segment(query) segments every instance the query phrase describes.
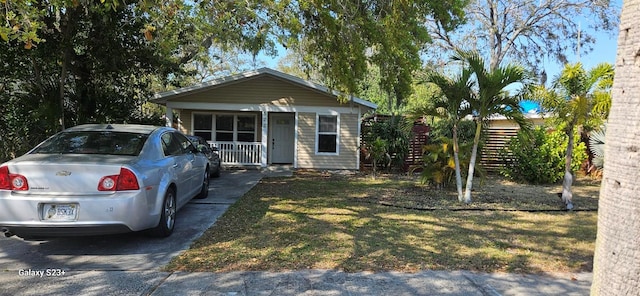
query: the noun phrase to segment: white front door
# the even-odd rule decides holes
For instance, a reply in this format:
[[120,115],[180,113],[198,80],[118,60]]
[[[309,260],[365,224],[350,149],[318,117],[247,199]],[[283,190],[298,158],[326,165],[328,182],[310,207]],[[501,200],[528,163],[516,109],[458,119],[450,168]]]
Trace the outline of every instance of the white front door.
[[292,164],[294,161],[294,145],[295,121],[293,113],[272,113],[270,116],[270,137],[269,141],[270,163],[279,164]]

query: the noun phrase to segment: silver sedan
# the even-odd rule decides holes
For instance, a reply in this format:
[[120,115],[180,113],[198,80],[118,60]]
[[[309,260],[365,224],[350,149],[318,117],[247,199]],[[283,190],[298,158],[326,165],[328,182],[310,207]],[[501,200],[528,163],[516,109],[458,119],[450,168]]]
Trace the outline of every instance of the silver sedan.
[[146,230],[153,235],[164,237],[169,236],[173,231],[177,211],[193,198],[206,198],[208,194],[209,171],[207,158],[197,150],[183,134],[172,128],[140,125],[92,124],[69,128],[49,138],[24,155],[0,165],[0,229],[7,236],[33,237],[75,235],[96,235]]

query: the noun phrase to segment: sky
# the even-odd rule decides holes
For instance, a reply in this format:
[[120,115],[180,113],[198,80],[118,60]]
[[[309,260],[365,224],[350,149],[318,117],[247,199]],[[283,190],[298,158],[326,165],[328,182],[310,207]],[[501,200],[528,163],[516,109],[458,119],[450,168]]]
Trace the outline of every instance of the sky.
[[[583,64],[583,68],[588,71],[590,69],[601,63],[608,63],[615,65],[617,46],[617,32],[613,35],[609,33],[596,33],[596,43],[594,44],[593,51],[586,54],[582,53],[578,56],[575,51],[572,55],[568,55],[569,62],[574,63],[579,61]],[[545,63],[545,69],[548,76],[548,81],[550,81],[561,72],[562,66],[558,63]],[[537,103],[528,101],[521,104],[525,112],[533,113],[538,110],[539,106]]]

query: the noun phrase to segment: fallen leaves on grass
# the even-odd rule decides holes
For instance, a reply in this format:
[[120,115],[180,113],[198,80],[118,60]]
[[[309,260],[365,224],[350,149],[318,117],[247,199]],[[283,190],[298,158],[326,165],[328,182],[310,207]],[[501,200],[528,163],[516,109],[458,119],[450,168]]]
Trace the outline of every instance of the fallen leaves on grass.
[[[553,186],[539,188],[534,191],[521,191],[522,185],[505,183],[497,179],[488,181],[474,192],[474,204],[460,205],[454,193],[443,190],[431,190],[406,177],[379,177],[306,174],[298,174],[291,178],[274,178],[264,179],[225,213],[191,248],[176,258],[167,266],[167,270],[212,271],[267,270],[280,271],[303,269],[336,269],[350,272],[391,270],[409,272],[432,269],[448,270],[499,271],[528,273],[547,272],[569,272],[590,270],[596,231],[596,212],[534,212],[516,211],[522,207],[542,210],[558,208]],[[594,208],[598,199],[594,195],[581,193],[576,199],[576,204]],[[410,206],[414,208],[423,207],[430,211],[406,209]],[[478,208],[491,208],[495,210],[471,210]],[[597,192],[596,188],[589,188],[586,192]],[[379,203],[389,203],[394,206],[384,206]]]

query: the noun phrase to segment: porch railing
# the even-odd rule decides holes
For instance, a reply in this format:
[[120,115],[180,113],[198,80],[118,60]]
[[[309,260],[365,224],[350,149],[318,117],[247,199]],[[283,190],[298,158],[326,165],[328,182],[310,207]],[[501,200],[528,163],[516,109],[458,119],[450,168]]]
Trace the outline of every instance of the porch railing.
[[217,147],[219,150],[219,154],[222,164],[248,165],[261,165],[261,150],[262,146],[260,142],[223,142],[219,141],[209,144],[213,147]]

